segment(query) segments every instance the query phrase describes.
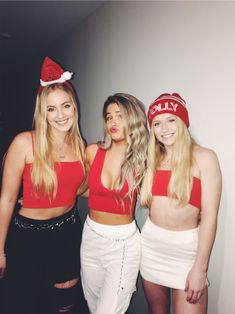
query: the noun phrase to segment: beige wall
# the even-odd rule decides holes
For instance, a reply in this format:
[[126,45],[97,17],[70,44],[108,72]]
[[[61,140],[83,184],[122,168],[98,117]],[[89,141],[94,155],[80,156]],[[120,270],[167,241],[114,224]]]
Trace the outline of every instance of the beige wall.
[[[161,93],[177,91],[187,100],[191,123],[190,130],[198,142],[205,146],[210,147],[218,153],[223,174],[223,192],[220,210],[217,238],[211,258],[209,274],[211,285],[209,289],[209,314],[230,314],[235,313],[234,283],[235,279],[234,267],[235,263],[234,241],[235,237],[235,200],[234,185],[235,169],[234,165],[235,155],[234,137],[235,133],[235,99],[234,95],[235,87],[235,38],[234,34],[235,24],[235,2],[195,2],[191,1],[185,2],[112,1],[106,3],[89,17],[79,26],[51,47],[51,56],[60,61],[67,69],[75,71],[76,75],[74,80],[81,103],[81,124],[84,135],[88,143],[96,141],[102,136],[102,125],[101,114],[102,104],[108,95],[120,91],[131,93],[140,98],[147,105]],[[147,312],[143,294],[140,290],[135,296],[130,313],[143,314]],[[139,220],[142,224],[144,215]]]

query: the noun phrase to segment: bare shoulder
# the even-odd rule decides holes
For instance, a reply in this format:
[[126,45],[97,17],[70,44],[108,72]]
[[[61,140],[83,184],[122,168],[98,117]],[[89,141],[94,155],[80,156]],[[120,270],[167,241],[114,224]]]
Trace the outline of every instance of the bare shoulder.
[[85,153],[87,162],[91,165],[93,161],[95,156],[98,149],[98,145],[96,144],[89,144],[86,148]]
[[219,162],[216,152],[211,149],[196,145],[193,153],[195,159],[200,169],[216,168],[219,169]]
[[11,144],[8,151],[9,152],[13,151],[14,152],[19,152],[23,151],[27,152],[32,146],[32,133],[28,131],[29,132],[23,132],[16,135]]

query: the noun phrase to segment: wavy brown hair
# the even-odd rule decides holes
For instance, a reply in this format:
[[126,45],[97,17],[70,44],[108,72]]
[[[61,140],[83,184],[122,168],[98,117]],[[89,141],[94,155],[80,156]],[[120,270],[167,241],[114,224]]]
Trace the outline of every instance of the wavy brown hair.
[[[138,189],[145,173],[146,165],[147,153],[148,133],[146,116],[145,112],[145,108],[142,102],[135,97],[131,95],[123,93],[117,93],[112,96],[109,96],[105,102],[103,108],[103,112],[104,126],[106,121],[106,115],[108,106],[112,103],[116,103],[119,107],[123,117],[124,124],[124,128],[127,144],[126,157],[122,164],[119,179],[115,187],[116,191],[119,192],[126,179],[129,186],[128,196],[131,197],[136,189]],[[106,150],[110,148],[112,143],[111,137],[104,127],[104,141],[98,144],[101,148]]]

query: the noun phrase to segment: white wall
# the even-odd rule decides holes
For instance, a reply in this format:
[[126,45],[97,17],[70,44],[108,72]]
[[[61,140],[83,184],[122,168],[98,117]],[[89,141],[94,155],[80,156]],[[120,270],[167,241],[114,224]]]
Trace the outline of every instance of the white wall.
[[[107,96],[118,91],[131,93],[141,99],[147,105],[163,92],[179,92],[187,100],[191,123],[190,131],[199,143],[205,146],[213,148],[218,154],[223,174],[223,192],[220,210],[217,238],[211,258],[209,274],[211,285],[209,289],[209,314],[230,314],[235,313],[235,302],[233,285],[235,280],[235,252],[234,248],[235,230],[234,226],[235,218],[234,208],[235,204],[234,182],[235,172],[234,166],[235,154],[234,140],[235,130],[235,99],[234,95],[235,87],[235,2],[154,2],[112,1],[106,3],[89,17],[76,29],[68,35],[58,41],[51,49],[51,56],[60,61],[68,69],[77,72],[74,80],[81,103],[81,124],[84,135],[88,142],[98,141],[102,134],[102,124],[101,113],[102,105]],[[147,313],[146,306],[143,295],[139,293],[134,299],[130,312],[140,314]]]

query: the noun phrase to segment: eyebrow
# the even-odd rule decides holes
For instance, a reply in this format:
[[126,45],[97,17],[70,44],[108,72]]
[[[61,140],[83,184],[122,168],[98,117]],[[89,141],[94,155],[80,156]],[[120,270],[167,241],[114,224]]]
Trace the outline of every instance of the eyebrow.
[[[122,111],[119,110],[117,111],[114,112],[116,113],[120,113]],[[110,112],[106,112],[106,116],[112,113]]]
[[[72,105],[72,102],[68,100],[69,101],[65,101],[59,105],[63,105],[67,103],[71,103]],[[47,107],[55,107],[57,106],[53,105],[47,104]]]

